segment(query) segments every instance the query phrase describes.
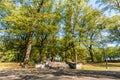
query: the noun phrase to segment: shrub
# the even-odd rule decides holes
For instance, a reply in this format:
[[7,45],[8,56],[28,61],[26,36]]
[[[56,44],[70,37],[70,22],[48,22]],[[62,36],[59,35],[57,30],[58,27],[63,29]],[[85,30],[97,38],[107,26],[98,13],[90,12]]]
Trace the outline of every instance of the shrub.
[[3,57],[2,55],[1,61],[4,62],[11,62],[16,60],[16,57],[14,53],[8,53],[10,52],[6,53]]

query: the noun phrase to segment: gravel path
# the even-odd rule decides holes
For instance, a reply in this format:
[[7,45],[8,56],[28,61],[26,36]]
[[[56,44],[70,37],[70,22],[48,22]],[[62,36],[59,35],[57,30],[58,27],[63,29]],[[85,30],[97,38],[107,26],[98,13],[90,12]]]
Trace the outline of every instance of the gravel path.
[[118,71],[91,71],[75,70],[55,70],[51,69],[47,70],[39,70],[41,69],[37,70],[14,70],[10,69],[12,70],[0,70],[0,80],[120,80],[120,72]]

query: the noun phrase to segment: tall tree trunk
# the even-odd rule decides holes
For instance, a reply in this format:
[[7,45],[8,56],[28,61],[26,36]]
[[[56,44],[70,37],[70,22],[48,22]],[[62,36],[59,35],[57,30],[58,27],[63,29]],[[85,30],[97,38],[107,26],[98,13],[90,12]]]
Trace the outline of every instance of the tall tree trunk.
[[75,22],[72,29],[72,45],[74,57],[75,57],[75,62],[77,66],[77,55],[76,50],[75,46],[76,48],[75,43]]
[[65,44],[64,55],[64,61],[67,61],[67,56],[66,55],[68,48],[66,43],[68,42],[66,41],[65,40]]
[[29,34],[29,38],[26,51],[26,55],[25,56],[23,65],[26,66],[28,63],[30,58],[30,54],[32,46],[32,36],[33,32],[30,32]]
[[52,51],[51,55],[51,59],[52,63],[54,60],[54,54],[53,56],[54,53]]
[[65,47],[63,54],[62,61],[66,61],[66,49],[65,51],[66,47]]
[[94,33],[91,33],[90,40],[89,53],[90,53],[91,61],[92,62],[94,62],[94,58],[93,55],[94,57],[92,50],[93,44],[92,44]]
[[90,45],[89,50],[91,61],[92,62],[94,62],[93,52],[92,51],[92,45]]
[[[3,43],[2,46],[3,44],[2,54],[0,58],[0,60],[2,56],[5,55],[6,51],[5,39],[5,34],[4,32],[4,37],[2,38],[4,38],[2,42]],[[7,29],[8,28],[4,29],[7,30]]]
[[42,47],[39,51],[40,51],[40,53],[39,62],[43,61],[43,51],[42,53],[43,49]]

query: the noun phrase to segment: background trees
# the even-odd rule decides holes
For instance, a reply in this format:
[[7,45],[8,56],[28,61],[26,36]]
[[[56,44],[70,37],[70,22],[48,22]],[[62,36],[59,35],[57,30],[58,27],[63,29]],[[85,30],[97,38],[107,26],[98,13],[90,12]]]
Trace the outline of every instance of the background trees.
[[[30,63],[28,62],[32,62],[37,63],[48,59],[52,61],[54,61],[56,56],[60,56],[62,61],[83,62],[92,62],[103,61],[104,59],[102,43],[104,41],[106,41],[106,46],[108,43],[108,41],[115,42],[119,45],[119,31],[120,33],[119,24],[119,16],[110,17],[110,18],[104,15],[100,10],[94,9],[88,4],[88,0],[56,0],[24,0],[20,0],[16,1],[12,0],[5,0],[7,1],[2,0],[1,2],[0,0],[0,30],[1,28],[0,37],[1,39],[0,44],[1,44],[0,48],[1,60],[4,61],[14,61],[23,62],[24,64],[25,65]],[[117,2],[113,2],[109,1],[112,6]],[[116,5],[117,9],[117,11],[119,6],[117,5]],[[107,47],[105,47],[106,52],[107,51]],[[102,37],[100,36],[104,36],[104,38]],[[105,36],[103,35],[106,34]],[[117,53],[112,53],[115,54]],[[120,55],[115,55],[118,56]]]

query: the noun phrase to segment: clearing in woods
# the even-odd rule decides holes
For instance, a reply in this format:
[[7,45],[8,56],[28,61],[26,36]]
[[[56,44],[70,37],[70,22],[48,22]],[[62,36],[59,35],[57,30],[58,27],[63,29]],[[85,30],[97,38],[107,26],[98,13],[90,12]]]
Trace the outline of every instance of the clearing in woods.
[[[93,70],[73,70],[73,69],[65,69],[65,70],[61,70],[59,69],[59,70],[54,70],[54,69],[44,69],[44,70],[41,70],[41,69],[29,68],[29,69],[24,69],[19,66],[19,63],[0,63],[0,80],[119,80],[120,79],[120,72],[119,71],[118,68],[117,68],[117,71],[110,71],[109,69],[107,72],[106,70],[96,70],[96,69]],[[91,69],[96,67],[98,67],[97,69],[101,69],[101,68],[99,68],[100,67],[100,65],[103,67],[104,67],[104,65],[102,65],[103,63],[102,64],[98,64],[98,65],[95,64],[86,64],[86,65],[83,65],[83,69],[87,69],[88,66],[90,67],[88,69]],[[109,66],[111,66],[112,67],[114,65],[111,63],[111,65],[109,64]],[[114,67],[119,67],[120,68],[119,65],[117,64],[117,66],[114,66]],[[115,63],[114,64],[115,65]],[[99,65],[99,67],[98,66]],[[90,68],[91,67],[91,68]],[[112,69],[112,68],[111,68]]]

